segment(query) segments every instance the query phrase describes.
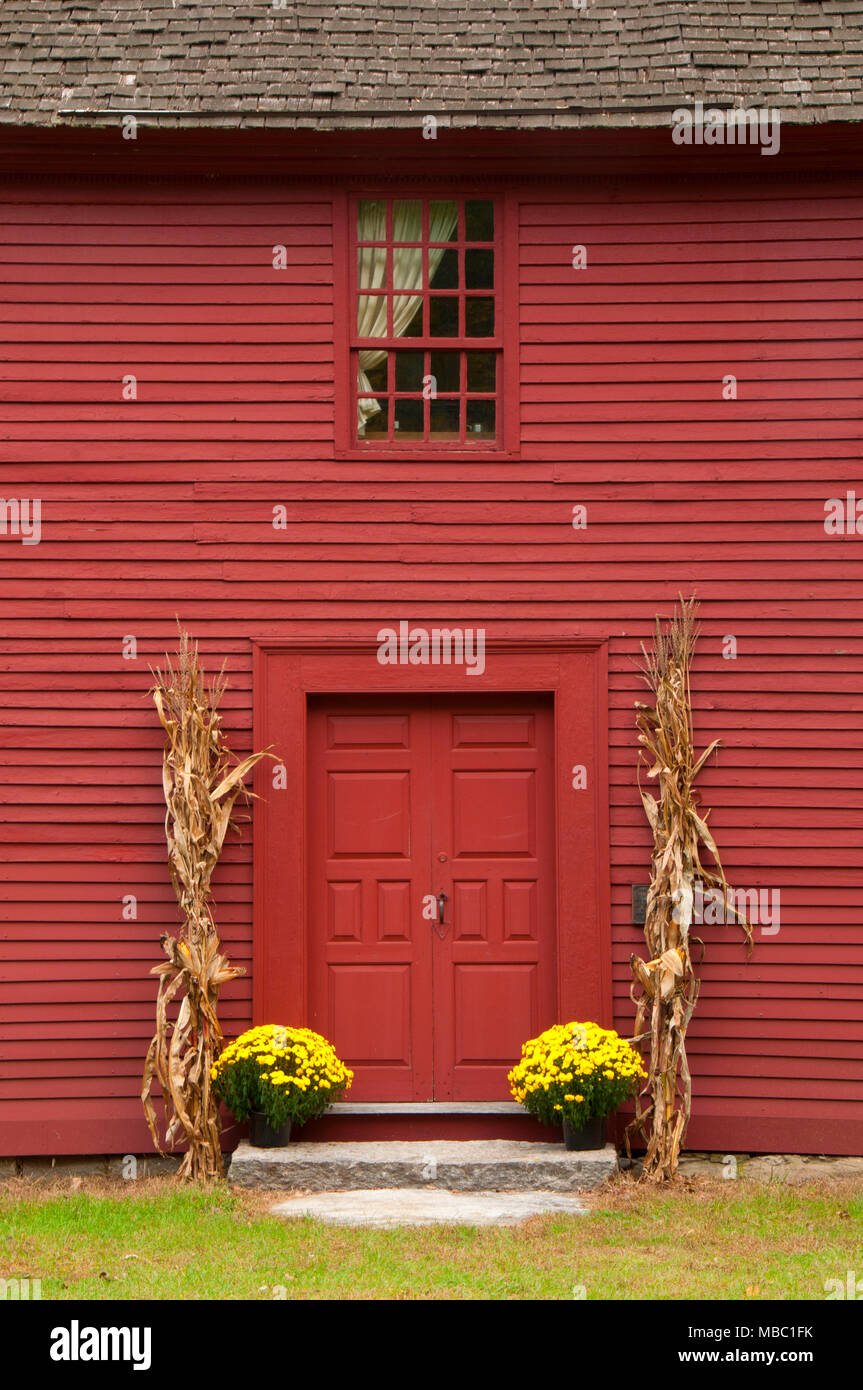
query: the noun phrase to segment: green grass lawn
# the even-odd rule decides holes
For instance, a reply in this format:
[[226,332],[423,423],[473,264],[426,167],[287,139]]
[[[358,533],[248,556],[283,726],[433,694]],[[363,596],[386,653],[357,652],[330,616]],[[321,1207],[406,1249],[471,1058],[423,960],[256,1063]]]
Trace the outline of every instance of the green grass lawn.
[[74,1191],[66,1185],[0,1184],[0,1278],[42,1278],[42,1299],[573,1299],[825,1299],[824,1280],[863,1274],[863,1186],[815,1181],[793,1187],[749,1181],[686,1181],[669,1190],[651,1188],[622,1177],[589,1198],[589,1215],[537,1217],[516,1228],[406,1228],[390,1231],[338,1228],[308,1219],[286,1221],[269,1216],[268,1208],[283,1194],[180,1188],[167,1178],[132,1182],[95,1180]]

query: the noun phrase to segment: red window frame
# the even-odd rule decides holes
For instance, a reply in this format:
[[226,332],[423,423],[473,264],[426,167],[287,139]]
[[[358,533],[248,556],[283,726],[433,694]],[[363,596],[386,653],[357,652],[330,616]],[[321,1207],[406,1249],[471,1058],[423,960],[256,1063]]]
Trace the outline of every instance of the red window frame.
[[[440,457],[471,459],[518,457],[518,404],[517,341],[513,341],[512,289],[518,282],[513,230],[516,210],[509,196],[496,190],[445,186],[356,189],[343,195],[334,208],[336,324],[336,455],[349,459]],[[460,202],[459,240],[446,244],[456,250],[470,249],[472,244],[462,236],[464,202],[475,200],[493,201],[495,209],[493,242],[495,257],[494,289],[467,291],[463,283],[456,289],[439,289],[439,295],[459,295],[459,337],[452,337],[388,337],[360,340],[355,330],[358,287],[357,250],[360,243],[356,234],[358,202],[369,199],[388,202],[387,246],[391,248],[392,202],[398,199],[423,201],[423,255],[428,254],[428,202],[449,199]],[[377,433],[364,440],[357,435],[357,354],[361,347],[376,347],[389,351],[388,393],[394,390],[394,354],[397,349],[424,352],[424,375],[429,373],[429,353],[437,351],[461,351],[459,392],[438,392],[438,399],[484,398],[466,391],[466,351],[494,352],[497,356],[495,439],[472,439],[465,432],[464,411],[460,412],[461,438],[455,439],[400,440],[390,418],[388,438]],[[473,296],[495,298],[495,321],[493,337],[464,337],[464,300]],[[392,287],[392,254],[387,256],[387,287],[390,294],[399,294]],[[425,285],[422,292],[426,308],[434,292]],[[424,420],[428,425],[429,403],[424,401]],[[416,398],[416,392],[404,391],[399,395]]]

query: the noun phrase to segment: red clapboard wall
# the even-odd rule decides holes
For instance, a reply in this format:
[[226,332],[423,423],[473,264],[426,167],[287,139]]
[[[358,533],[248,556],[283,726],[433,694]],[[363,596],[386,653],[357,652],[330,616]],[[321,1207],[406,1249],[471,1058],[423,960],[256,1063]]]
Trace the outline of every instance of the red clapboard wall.
[[[781,930],[747,958],[734,929],[706,925],[702,993],[690,1032],[695,1148],[863,1153],[863,789],[863,619],[860,539],[824,535],[824,500],[862,486],[861,438],[863,194],[852,175],[643,177],[535,180],[526,161],[480,187],[510,196],[517,208],[507,350],[519,356],[521,457],[507,462],[341,462],[333,455],[338,314],[333,260],[334,220],[348,173],[290,181],[273,168],[259,179],[132,179],[119,162],[78,180],[53,172],[6,180],[0,243],[0,494],[42,497],[43,539],[37,548],[0,535],[0,819],[0,1153],[140,1152],[150,1147],[139,1101],[141,1062],[152,1032],[159,933],[178,924],[164,856],[159,730],[148,698],[148,665],[174,644],[176,613],[199,639],[207,668],[229,662],[224,724],[237,754],[251,747],[251,637],[368,634],[399,618],[485,627],[490,636],[609,638],[614,1026],[632,1032],[629,956],[643,941],[630,919],[630,885],[647,882],[650,843],[636,788],[633,703],[642,693],[631,659],[679,592],[698,592],[704,628],[692,679],[697,739],[725,743],[699,781],[731,883],[781,889]],[[222,1020],[229,1036],[251,1022],[251,832],[229,844],[216,877],[217,915],[228,954],[250,972],[223,992]],[[288,506],[288,530],[268,527],[274,503]],[[273,244],[288,245],[288,271],[272,271]],[[120,399],[125,374],[138,377],[138,402]],[[588,269],[573,271],[572,244],[588,246]],[[722,400],[722,378],[738,377],[738,400]],[[588,529],[572,530],[573,505],[587,506]],[[137,921],[122,919],[126,894],[138,898]],[[737,638],[737,660],[721,655],[728,634]],[[122,657],[127,636],[137,638],[137,660]]]

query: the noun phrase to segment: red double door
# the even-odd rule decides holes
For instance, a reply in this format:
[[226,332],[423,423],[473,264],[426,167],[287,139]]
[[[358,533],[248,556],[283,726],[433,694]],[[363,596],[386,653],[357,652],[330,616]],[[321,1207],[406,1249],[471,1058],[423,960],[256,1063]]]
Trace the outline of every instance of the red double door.
[[518,1058],[523,1041],[554,1022],[556,991],[552,705],[541,696],[318,697],[309,706],[308,942],[310,1026],[330,1037],[355,1074],[351,1099],[380,1101],[508,1099],[506,1073]]

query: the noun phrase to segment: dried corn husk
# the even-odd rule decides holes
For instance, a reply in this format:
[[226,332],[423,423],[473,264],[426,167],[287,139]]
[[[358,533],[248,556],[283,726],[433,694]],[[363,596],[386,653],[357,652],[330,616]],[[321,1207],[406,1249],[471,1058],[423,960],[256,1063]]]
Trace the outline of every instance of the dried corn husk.
[[[636,1006],[635,1040],[651,1042],[647,1083],[636,1103],[636,1116],[625,1131],[628,1152],[631,1131],[638,1131],[648,1146],[643,1165],[644,1176],[660,1180],[674,1178],[691,1113],[691,1079],[686,1053],[686,1034],[701,988],[694,972],[690,952],[695,880],[720,885],[725,898],[729,891],[719,853],[707,824],[708,813],[700,814],[693,780],[719,744],[715,739],[696,760],[694,752],[690,690],[690,665],[697,636],[695,599],[682,600],[665,633],[658,618],[651,652],[642,645],[645,665],[638,667],[655,700],[654,706],[636,702],[641,764],[647,764],[646,778],[658,780],[658,798],[638,787],[654,840],[644,933],[649,960],[631,955],[633,982],[630,994]],[[751,926],[737,913],[750,952],[752,948]],[[702,848],[711,854],[715,868],[706,870],[701,861]]]
[[[182,629],[176,666],[167,655],[165,670],[155,669],[152,696],[165,736],[162,777],[166,806],[165,829],[172,882],[184,920],[178,939],[166,933],[160,940],[168,960],[151,970],[159,979],[156,1006],[156,1031],[148,1049],[142,1080],[142,1102],[155,1147],[163,1153],[151,1091],[154,1080],[159,1085],[165,1108],[165,1145],[184,1139],[188,1145],[178,1176],[206,1180],[223,1176],[218,1106],[210,1091],[210,1071],[223,1043],[217,1012],[220,987],[245,971],[230,965],[222,953],[211,909],[211,878],[220,856],[237,797],[250,797],[243,778],[266,753],[256,753],[231,767],[231,754],[224,740],[218,707],[227,685],[224,666],[208,690],[197,649]],[[169,1006],[180,1000],[176,1018],[169,1018]]]

